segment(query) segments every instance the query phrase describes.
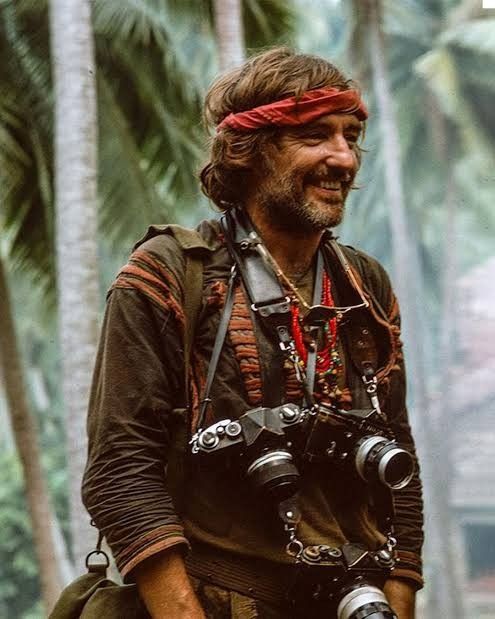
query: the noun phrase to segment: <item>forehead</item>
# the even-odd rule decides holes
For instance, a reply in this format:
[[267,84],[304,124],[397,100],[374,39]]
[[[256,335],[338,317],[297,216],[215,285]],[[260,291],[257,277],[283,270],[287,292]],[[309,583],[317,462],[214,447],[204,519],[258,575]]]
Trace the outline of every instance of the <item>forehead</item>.
[[332,113],[320,117],[314,121],[297,126],[291,129],[302,131],[316,127],[326,128],[329,130],[336,130],[340,129],[345,130],[352,129],[360,132],[362,128],[362,123],[354,114]]

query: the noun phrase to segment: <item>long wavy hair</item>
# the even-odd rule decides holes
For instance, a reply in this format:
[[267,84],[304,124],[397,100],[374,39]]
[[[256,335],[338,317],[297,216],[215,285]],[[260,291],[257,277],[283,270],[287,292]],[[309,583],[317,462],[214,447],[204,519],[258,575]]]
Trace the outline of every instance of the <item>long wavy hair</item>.
[[[212,84],[205,98],[204,121],[207,128],[214,131],[217,125],[230,113],[236,113],[293,96],[299,96],[309,90],[325,87],[333,87],[342,90],[357,88],[356,84],[345,76],[336,66],[322,58],[297,52],[287,47],[278,47],[251,57],[241,66],[221,76]],[[209,139],[210,160],[200,171],[201,190],[223,211],[234,205],[241,205],[248,192],[254,169],[264,170],[268,145],[276,142],[280,129],[272,127],[243,132],[226,126]]]

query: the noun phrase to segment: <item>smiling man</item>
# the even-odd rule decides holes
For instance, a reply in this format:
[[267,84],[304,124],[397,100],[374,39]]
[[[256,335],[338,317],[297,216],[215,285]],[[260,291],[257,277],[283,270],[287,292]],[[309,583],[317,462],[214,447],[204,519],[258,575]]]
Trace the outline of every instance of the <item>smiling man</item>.
[[368,114],[357,87],[327,60],[278,48],[251,58],[243,66],[217,79],[206,96],[205,117],[214,134],[210,143],[210,160],[200,173],[203,191],[223,212],[222,221],[202,222],[195,231],[176,227],[151,227],[117,277],[109,295],[89,414],[90,450],[83,491],[88,510],[108,540],[125,581],[135,581],[150,615],[155,618],[382,618],[413,619],[415,591],[421,586],[422,506],[420,481],[405,403],[405,381],[397,302],[383,267],[364,253],[337,243],[330,230],[340,223],[361,161],[360,138]]

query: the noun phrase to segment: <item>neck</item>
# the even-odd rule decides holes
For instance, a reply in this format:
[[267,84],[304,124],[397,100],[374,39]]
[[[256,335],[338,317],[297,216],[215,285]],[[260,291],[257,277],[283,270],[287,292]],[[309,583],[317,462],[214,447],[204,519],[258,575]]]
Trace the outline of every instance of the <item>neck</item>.
[[306,232],[299,235],[275,228],[268,222],[263,212],[258,209],[247,208],[248,214],[263,240],[266,247],[286,276],[292,280],[302,277],[308,270],[317,251],[324,231],[317,231],[310,233]]

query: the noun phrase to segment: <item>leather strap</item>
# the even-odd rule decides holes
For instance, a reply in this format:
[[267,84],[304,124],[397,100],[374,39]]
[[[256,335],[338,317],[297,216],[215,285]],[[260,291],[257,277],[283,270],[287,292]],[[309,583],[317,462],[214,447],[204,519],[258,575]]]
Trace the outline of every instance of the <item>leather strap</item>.
[[[237,209],[228,212],[222,220],[225,236],[230,253],[238,267],[247,292],[251,302],[251,307],[261,320],[276,336],[280,343],[282,350],[286,350],[292,344],[290,302],[283,289],[273,268],[264,257],[264,245],[245,214]],[[304,381],[303,388],[305,395],[305,403],[311,406],[315,375],[316,361],[316,350],[309,355],[308,374]],[[323,255],[318,251],[316,278],[313,296],[315,306],[320,304],[323,278],[324,264]],[[263,381],[263,385],[271,385],[266,376]]]
[[[323,280],[324,266],[321,248],[318,252],[315,278],[313,294],[313,301],[312,299],[313,306],[320,304],[323,284]],[[316,369],[317,346],[315,341],[315,345],[314,349],[308,351],[306,371],[306,376],[307,388],[308,392],[313,394]],[[304,403],[308,404],[310,403],[306,402]]]
[[247,219],[244,213],[238,210],[228,211],[222,220],[222,224],[229,250],[239,268],[240,273],[250,300],[252,309],[273,329],[281,325],[289,327],[290,323],[290,304],[280,283],[274,271],[265,261],[259,249],[262,245],[262,241]]
[[211,401],[209,397],[210,392],[218,363],[228,329],[229,322],[232,312],[234,300],[234,288],[236,276],[236,268],[234,264],[232,268],[228,286],[228,289],[213,348],[209,364],[205,385],[200,403],[200,409],[197,428],[200,431],[204,422],[208,406]]

